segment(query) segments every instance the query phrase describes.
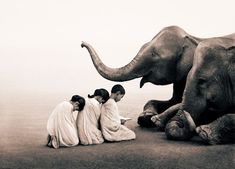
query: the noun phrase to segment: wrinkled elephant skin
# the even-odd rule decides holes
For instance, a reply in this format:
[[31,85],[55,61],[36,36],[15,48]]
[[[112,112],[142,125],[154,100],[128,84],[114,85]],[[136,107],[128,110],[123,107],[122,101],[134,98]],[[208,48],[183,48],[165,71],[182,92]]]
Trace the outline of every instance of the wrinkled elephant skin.
[[196,128],[196,131],[199,136],[207,143],[212,145],[216,144],[235,143],[235,114],[228,114],[219,118],[211,123],[207,125],[202,125]]
[[[229,114],[234,114],[235,112],[235,51],[235,33],[225,37],[217,38],[213,38],[200,42],[198,46],[195,51],[194,58],[193,66],[187,77],[187,80],[182,102],[182,109],[190,113],[190,115],[197,126],[202,125],[197,130],[198,134],[205,140],[209,143],[214,144],[227,142],[226,140],[227,136],[225,132],[221,129],[223,128],[221,124],[229,124],[226,122],[227,117],[223,118],[224,115]],[[223,135],[223,138],[219,138],[219,142],[217,136]],[[174,135],[176,134],[170,131],[169,135]],[[217,122],[212,122],[217,119],[220,118]],[[234,130],[234,126],[228,126],[228,128],[232,127]],[[180,124],[178,126],[181,130]],[[177,125],[173,127],[177,128]],[[234,119],[234,115],[228,115],[233,116]],[[184,130],[188,130],[187,128]],[[186,131],[183,133],[187,133]],[[216,126],[218,127],[211,127]],[[211,131],[212,133],[208,132]]]

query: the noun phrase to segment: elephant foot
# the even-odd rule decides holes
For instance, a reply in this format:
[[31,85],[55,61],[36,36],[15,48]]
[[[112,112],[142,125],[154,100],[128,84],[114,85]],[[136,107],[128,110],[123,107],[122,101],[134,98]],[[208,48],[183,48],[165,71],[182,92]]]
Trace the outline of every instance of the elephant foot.
[[219,143],[217,139],[214,137],[215,138],[211,137],[211,130],[209,126],[207,125],[203,125],[201,126],[200,126],[196,128],[196,132],[203,141],[208,144],[214,145]]
[[202,125],[196,128],[196,132],[202,139],[205,143],[213,145],[218,144],[235,143],[235,114],[227,114],[210,123],[206,125]]
[[155,125],[152,120],[151,121],[152,116],[156,115],[156,113],[151,111],[143,111],[139,116],[137,122],[141,127],[145,127],[150,128],[155,127]]
[[151,121],[154,123],[156,128],[160,131],[164,131],[165,125],[163,121],[164,120],[162,120],[160,115],[155,115],[151,117]]

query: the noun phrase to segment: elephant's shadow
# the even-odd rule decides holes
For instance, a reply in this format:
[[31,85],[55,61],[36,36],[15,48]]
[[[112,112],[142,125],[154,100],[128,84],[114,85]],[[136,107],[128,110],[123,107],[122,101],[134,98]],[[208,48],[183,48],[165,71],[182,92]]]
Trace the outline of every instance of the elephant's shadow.
[[[206,143],[197,135],[193,136],[189,141],[179,141],[171,140],[167,139],[167,138],[164,131],[160,131],[156,128],[147,128],[139,126],[135,129],[140,132],[141,132],[142,138],[137,137],[137,139],[141,139],[143,141],[149,140],[148,141],[152,140],[157,143],[159,142],[164,143],[169,143],[173,145],[175,144],[178,145],[178,144],[183,145],[188,145],[201,146],[205,146],[210,145]],[[138,134],[137,135],[138,137]]]

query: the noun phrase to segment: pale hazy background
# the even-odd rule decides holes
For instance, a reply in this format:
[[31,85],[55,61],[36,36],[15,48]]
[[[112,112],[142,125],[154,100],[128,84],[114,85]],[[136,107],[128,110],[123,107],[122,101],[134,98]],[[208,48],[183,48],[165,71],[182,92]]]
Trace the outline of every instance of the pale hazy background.
[[84,96],[92,92],[97,88],[104,87],[109,90],[116,83],[103,78],[98,74],[93,65],[87,50],[80,47],[82,40],[92,44],[105,64],[111,67],[118,67],[123,66],[132,60],[142,45],[153,38],[162,28],[172,25],[178,25],[193,36],[204,37],[220,36],[235,32],[235,0],[229,0],[92,0],[0,0],[0,135],[0,168],[63,168],[137,168],[153,168],[157,166],[164,168],[233,168],[234,150],[232,145],[227,145],[208,147],[196,142],[174,142],[166,140],[164,133],[155,134],[154,130],[147,130],[139,128],[136,121],[138,116],[142,111],[143,105],[150,99],[167,99],[171,97],[172,85],[164,86],[158,86],[147,83],[143,88],[139,90],[139,79],[121,83],[128,92],[118,107],[122,116],[133,118],[125,125],[136,132],[137,137],[136,141],[108,144],[103,144],[99,146],[82,146],[55,151],[45,147],[47,134],[46,127],[48,117],[55,106],[65,99],[70,99],[72,94],[80,94]]
[[[115,83],[102,78],[97,72],[94,67],[86,49],[80,47],[82,40],[92,44],[105,64],[111,67],[118,67],[123,66],[132,60],[142,45],[153,38],[163,27],[174,25],[178,25],[191,34],[198,37],[205,37],[220,36],[235,32],[235,0],[225,0],[221,1],[215,0],[143,0],[120,0],[116,1],[106,0],[56,0],[0,0],[0,90],[1,96],[8,95],[20,93],[58,93],[62,92],[79,93],[87,93],[94,90],[95,88],[104,87],[108,89]],[[164,99],[170,97],[171,93],[171,85],[157,87],[151,84],[146,84],[143,89],[139,89],[139,84],[140,78],[132,81],[121,83],[126,87],[127,91],[140,94],[149,93],[155,93],[157,97]]]

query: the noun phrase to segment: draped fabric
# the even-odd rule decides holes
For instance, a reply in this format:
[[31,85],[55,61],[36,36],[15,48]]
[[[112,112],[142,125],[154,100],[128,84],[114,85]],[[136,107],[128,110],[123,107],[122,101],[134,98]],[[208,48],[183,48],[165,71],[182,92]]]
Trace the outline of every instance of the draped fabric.
[[99,129],[99,123],[101,110],[101,106],[98,101],[94,98],[86,98],[86,103],[83,110],[82,111],[78,113],[76,122],[78,127],[78,134],[80,141],[81,144],[85,145],[96,144],[100,144],[104,142],[104,140],[101,132]]
[[101,120],[100,118],[101,128],[102,132],[105,139],[109,141],[118,141],[135,139],[136,137],[135,133],[131,130],[126,127],[127,126],[121,125],[121,122],[118,109],[117,104],[113,99],[109,99],[106,103],[102,105],[101,112]]
[[47,130],[50,136],[56,136],[57,140],[58,141],[60,146],[68,146],[68,147],[77,145],[79,142],[79,141],[77,133],[77,129],[75,120],[73,116],[73,110],[72,112],[73,106],[70,102],[66,101],[63,102],[57,105],[49,117],[47,124]]

